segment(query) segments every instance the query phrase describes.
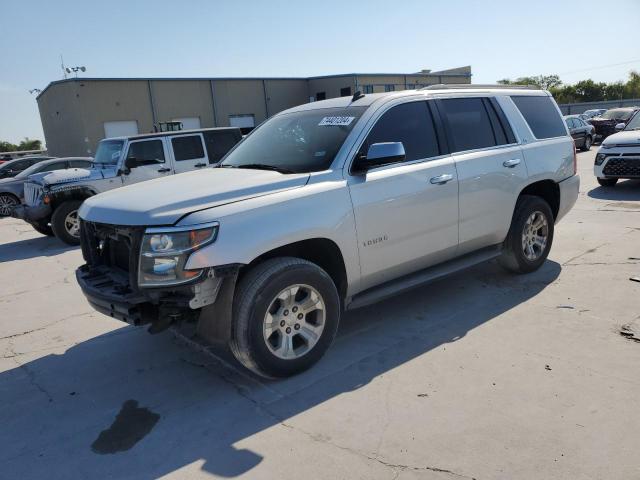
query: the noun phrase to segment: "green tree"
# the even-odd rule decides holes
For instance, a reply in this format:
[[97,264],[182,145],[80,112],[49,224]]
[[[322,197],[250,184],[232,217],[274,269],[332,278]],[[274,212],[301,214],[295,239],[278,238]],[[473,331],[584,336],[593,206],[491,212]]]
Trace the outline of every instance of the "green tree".
[[4,141],[0,141],[0,152],[10,152],[18,150],[16,145],[9,142]]
[[19,150],[41,150],[42,148],[42,144],[41,140],[34,139],[30,139],[26,136],[23,141],[21,141],[17,148]]
[[560,76],[553,74],[555,75],[543,75],[524,77],[520,77],[513,81],[509,79],[503,79],[498,81],[499,84],[510,85],[533,85],[546,90],[560,86],[562,82],[559,77]]

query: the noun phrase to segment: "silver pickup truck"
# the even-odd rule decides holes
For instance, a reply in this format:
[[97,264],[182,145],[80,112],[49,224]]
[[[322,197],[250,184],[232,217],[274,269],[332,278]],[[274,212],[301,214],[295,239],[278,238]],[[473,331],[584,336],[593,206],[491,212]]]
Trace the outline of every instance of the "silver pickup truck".
[[495,257],[512,272],[525,273],[538,269],[546,259],[552,244],[555,224],[574,206],[579,189],[574,145],[557,106],[547,91],[514,88],[437,86],[420,90],[346,97],[302,105],[272,117],[246,136],[215,168],[148,182],[91,197],[80,208],[82,250],[86,263],[75,272],[81,288],[94,309],[135,325],[150,324],[149,330],[156,333],[173,324],[192,322],[204,341],[226,344],[244,366],[263,376],[278,377],[296,374],[317,362],[333,342],[342,310],[363,306]]
[[70,245],[79,245],[79,231],[78,208],[85,199],[102,192],[152,179],[204,168],[217,163],[242,137],[239,128],[213,128],[207,129],[146,134],[105,139],[99,143],[92,168],[77,168],[32,176],[24,185],[24,204],[13,209],[12,215],[28,222],[39,232],[51,230],[56,237]]

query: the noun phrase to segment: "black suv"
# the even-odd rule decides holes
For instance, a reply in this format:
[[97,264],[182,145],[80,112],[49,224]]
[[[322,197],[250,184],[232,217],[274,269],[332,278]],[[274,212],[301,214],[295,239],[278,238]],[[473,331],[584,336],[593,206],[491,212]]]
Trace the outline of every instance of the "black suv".
[[590,123],[595,127],[596,139],[598,141],[602,141],[607,137],[617,132],[616,127],[617,124],[622,123],[625,125],[633,118],[640,108],[640,107],[627,107],[625,108],[617,108],[608,110],[600,116],[590,119]]

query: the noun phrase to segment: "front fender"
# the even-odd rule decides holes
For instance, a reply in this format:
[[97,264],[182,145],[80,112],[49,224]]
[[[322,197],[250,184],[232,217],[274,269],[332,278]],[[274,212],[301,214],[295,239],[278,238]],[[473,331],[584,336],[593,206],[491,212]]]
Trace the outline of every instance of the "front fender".
[[221,225],[215,243],[191,254],[185,268],[196,269],[229,264],[248,264],[260,256],[272,250],[300,241],[319,238],[333,241],[341,251],[344,260],[348,285],[352,285],[358,281],[360,273],[354,218],[346,182],[342,180],[311,185],[292,191],[279,193],[210,209],[190,215],[179,224],[186,225],[216,221]]

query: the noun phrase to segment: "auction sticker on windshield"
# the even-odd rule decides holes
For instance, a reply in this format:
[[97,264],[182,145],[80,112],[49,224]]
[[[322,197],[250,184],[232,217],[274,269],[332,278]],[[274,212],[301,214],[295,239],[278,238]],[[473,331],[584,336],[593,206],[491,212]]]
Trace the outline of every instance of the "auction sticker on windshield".
[[329,117],[325,117],[320,121],[319,126],[344,126],[349,125],[356,118],[352,116],[331,116]]

